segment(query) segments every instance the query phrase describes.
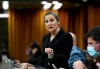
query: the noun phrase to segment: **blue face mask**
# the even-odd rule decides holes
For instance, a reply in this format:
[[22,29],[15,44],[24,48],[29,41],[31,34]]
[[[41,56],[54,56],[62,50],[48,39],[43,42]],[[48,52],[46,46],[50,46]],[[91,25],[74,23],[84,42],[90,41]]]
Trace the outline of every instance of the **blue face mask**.
[[91,56],[95,58],[99,56],[100,54],[100,52],[96,52],[94,47],[92,46],[87,46],[87,51],[89,54]]

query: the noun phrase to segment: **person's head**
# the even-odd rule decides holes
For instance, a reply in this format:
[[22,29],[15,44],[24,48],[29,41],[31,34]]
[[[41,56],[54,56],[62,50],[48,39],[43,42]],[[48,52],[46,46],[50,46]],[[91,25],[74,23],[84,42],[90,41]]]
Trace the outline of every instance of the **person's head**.
[[59,28],[60,20],[59,22],[59,17],[56,13],[52,12],[47,12],[44,17],[44,22],[46,27],[49,32],[54,32]]
[[33,55],[34,54],[41,53],[41,51],[40,46],[38,42],[32,42],[30,45],[30,46],[32,50]]
[[[96,57],[100,55],[100,26],[98,26],[96,27],[91,30],[86,34],[88,46],[87,45],[87,50],[91,56]],[[97,51],[98,51],[98,52],[97,53]]]
[[73,46],[76,46],[77,44],[77,40],[75,34],[71,32],[69,32],[71,35],[73,39]]

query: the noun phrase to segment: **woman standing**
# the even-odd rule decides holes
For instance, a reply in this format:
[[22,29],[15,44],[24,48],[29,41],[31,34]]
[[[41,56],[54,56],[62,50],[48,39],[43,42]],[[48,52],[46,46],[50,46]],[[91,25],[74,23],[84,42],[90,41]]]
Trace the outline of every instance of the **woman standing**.
[[46,68],[51,69],[55,69],[62,68],[69,69],[68,62],[68,60],[70,56],[71,49],[73,45],[73,41],[71,35],[69,33],[65,32],[64,31],[59,25],[60,25],[59,16],[53,12],[47,12],[44,17],[44,21],[46,29],[48,30],[49,34],[46,35],[43,39],[43,46],[44,60],[45,62],[44,63]]

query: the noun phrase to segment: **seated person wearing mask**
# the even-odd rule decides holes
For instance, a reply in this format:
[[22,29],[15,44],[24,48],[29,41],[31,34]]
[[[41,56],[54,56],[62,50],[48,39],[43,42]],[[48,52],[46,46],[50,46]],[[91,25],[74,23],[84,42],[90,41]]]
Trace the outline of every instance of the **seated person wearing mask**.
[[[95,62],[90,64],[88,67],[90,67],[86,69],[89,69],[100,69],[100,26],[98,26],[96,27],[91,30],[86,34],[88,46],[87,44],[87,51],[91,57],[93,57],[95,60]],[[78,67],[75,69],[80,69],[78,68],[82,69],[85,69],[84,67],[85,65],[81,62],[83,61],[77,61],[75,62],[74,63],[74,67]]]

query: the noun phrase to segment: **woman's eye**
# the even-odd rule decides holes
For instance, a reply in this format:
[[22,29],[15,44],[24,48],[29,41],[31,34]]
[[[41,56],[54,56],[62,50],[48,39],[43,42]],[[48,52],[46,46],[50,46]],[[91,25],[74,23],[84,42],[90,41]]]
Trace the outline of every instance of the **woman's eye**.
[[48,20],[46,20],[45,23],[48,23]]
[[50,22],[53,22],[54,20],[55,19],[50,19]]

